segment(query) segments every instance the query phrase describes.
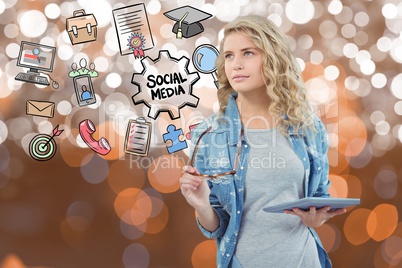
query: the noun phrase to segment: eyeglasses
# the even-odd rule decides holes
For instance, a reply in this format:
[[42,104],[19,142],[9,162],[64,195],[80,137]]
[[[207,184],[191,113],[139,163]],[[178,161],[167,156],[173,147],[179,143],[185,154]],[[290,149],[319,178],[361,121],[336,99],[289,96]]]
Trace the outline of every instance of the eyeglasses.
[[[197,176],[199,176],[203,177],[207,179],[215,179],[222,176],[233,175],[237,174],[236,173],[236,168],[238,164],[242,148],[241,144],[242,140],[243,133],[243,129],[242,127],[241,132],[237,145],[238,147],[234,165],[233,170],[226,172],[214,174],[197,174]],[[212,127],[213,126],[210,126],[201,134],[196,143],[190,163],[190,166],[193,167],[198,153],[199,145],[201,140],[204,135],[211,131]]]

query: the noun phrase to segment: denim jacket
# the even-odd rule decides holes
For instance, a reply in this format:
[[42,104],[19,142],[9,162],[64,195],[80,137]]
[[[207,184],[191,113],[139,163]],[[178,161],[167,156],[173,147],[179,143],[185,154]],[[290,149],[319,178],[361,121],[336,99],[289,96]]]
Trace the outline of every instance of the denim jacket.
[[[215,238],[217,243],[217,268],[223,268],[230,267],[237,241],[243,211],[245,178],[249,151],[249,146],[243,136],[241,143],[242,148],[236,172],[230,179],[223,177],[207,181],[211,190],[210,197],[210,202],[219,219],[219,226],[215,231],[210,232],[203,228],[197,219],[198,225],[204,235],[209,238]],[[195,166],[201,174],[216,174],[231,171],[235,162],[242,126],[235,99],[237,96],[235,92],[229,99],[228,104],[223,114],[215,114],[205,120],[192,131],[192,148],[200,136],[209,127],[213,128],[201,138],[196,160]],[[328,190],[330,183],[328,178],[329,168],[327,154],[328,145],[327,136],[323,123],[314,115],[313,123],[317,132],[307,131],[304,135],[300,132],[296,133],[291,126],[288,130],[288,140],[292,148],[302,161],[305,169],[304,182],[304,194],[309,197],[329,197]],[[326,268],[331,266],[330,260],[317,234],[313,229],[309,228],[316,242],[321,266]]]

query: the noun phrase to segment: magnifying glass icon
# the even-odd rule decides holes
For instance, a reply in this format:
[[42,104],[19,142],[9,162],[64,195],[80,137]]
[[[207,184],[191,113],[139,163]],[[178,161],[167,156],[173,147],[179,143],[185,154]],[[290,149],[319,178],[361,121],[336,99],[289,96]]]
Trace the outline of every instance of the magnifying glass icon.
[[219,51],[213,46],[209,44],[204,44],[199,46],[198,46],[193,53],[192,60],[193,58],[193,64],[196,70],[202,73],[207,74],[212,74],[216,88],[218,88],[218,82],[216,70],[215,61],[219,54]]
[[39,58],[40,50],[38,48],[34,48],[32,52],[33,52],[33,53],[37,58],[39,64],[40,62],[40,56]]

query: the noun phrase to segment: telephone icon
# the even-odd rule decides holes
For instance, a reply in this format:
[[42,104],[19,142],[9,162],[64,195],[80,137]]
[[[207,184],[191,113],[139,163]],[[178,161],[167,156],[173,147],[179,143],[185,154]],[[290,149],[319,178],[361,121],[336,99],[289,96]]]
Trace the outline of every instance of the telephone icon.
[[102,155],[105,155],[109,153],[111,149],[109,142],[103,137],[101,137],[98,141],[93,138],[92,135],[96,130],[95,126],[91,120],[88,119],[82,120],[79,125],[79,132],[83,140],[88,146],[90,148],[95,152]]

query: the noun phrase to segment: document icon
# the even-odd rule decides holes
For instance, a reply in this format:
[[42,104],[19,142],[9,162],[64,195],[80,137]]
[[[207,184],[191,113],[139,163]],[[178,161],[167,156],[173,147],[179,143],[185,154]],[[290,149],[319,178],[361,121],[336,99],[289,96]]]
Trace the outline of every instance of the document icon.
[[54,117],[54,113],[55,103],[46,101],[40,101],[28,100],[26,103],[26,115],[30,115],[53,118]]
[[141,156],[146,156],[148,153],[151,135],[151,123],[147,122],[144,117],[140,117],[135,120],[129,120],[125,140],[124,150],[126,154],[127,153],[136,155]]
[[132,53],[136,56],[138,55],[143,56],[143,51],[153,48],[154,44],[144,3],[132,5],[113,10],[114,23],[116,28],[120,51],[121,55],[127,55]]

